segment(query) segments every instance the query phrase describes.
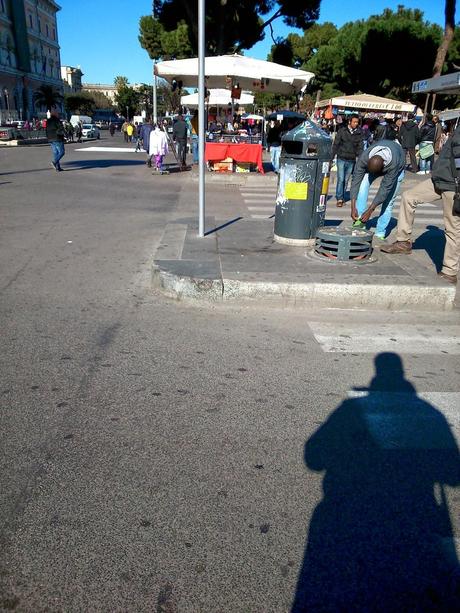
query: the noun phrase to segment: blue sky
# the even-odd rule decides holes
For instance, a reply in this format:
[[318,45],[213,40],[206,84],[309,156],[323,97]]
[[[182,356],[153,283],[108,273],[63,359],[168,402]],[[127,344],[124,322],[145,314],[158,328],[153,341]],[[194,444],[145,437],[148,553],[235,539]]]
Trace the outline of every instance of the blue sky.
[[[152,82],[152,64],[147,54],[138,43],[138,24],[140,16],[151,13],[152,0],[133,0],[129,3],[124,0],[57,0],[62,9],[58,14],[58,29],[61,48],[61,61],[62,65],[80,66],[84,74],[83,81],[94,83],[112,83],[115,76],[126,75],[131,83],[140,82]],[[329,20],[339,26],[348,21],[366,18],[372,14],[380,14],[385,7],[395,9],[400,3],[409,8],[420,8],[428,21],[442,24],[444,17],[444,3],[439,0],[395,0],[353,0],[353,2],[340,2],[340,0],[322,0],[319,23]],[[268,32],[265,39],[244,54],[265,60],[271,46],[271,39]],[[285,36],[290,30],[279,19],[274,25],[275,36]]]

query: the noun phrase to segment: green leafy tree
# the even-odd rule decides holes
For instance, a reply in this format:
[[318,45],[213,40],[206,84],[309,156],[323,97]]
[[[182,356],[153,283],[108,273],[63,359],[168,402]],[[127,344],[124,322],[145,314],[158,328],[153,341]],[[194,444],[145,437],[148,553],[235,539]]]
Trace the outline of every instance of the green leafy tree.
[[82,93],[80,94],[66,94],[64,97],[64,107],[67,112],[71,114],[75,114],[92,115],[96,107],[95,99],[90,95]]
[[128,78],[125,76],[116,76],[114,80],[114,84],[117,89],[120,89],[128,86],[129,82]]
[[[401,6],[394,12],[386,8],[381,15],[372,16],[367,19],[344,24],[327,44],[321,44],[304,66],[316,74],[314,86],[322,90],[322,97],[327,97],[326,92],[351,94],[362,92],[402,99],[414,98],[411,94],[411,85],[413,81],[424,78],[431,73],[433,61],[441,38],[441,30],[439,26],[425,22],[422,11],[407,9]],[[416,62],[408,62],[409,58],[417,58]],[[405,61],[400,57],[403,49]]]
[[[275,20],[282,19],[288,26],[305,28],[314,22],[319,16],[320,0],[257,0],[250,3],[245,0],[206,0],[206,42],[208,55],[216,55],[239,52],[244,49],[248,49],[264,38],[266,28],[271,28]],[[198,3],[187,0],[154,0],[155,20],[150,15],[140,18],[140,34],[139,39],[142,47],[146,49],[152,59],[190,57],[198,54]],[[172,40],[164,34],[176,32]]]
[[115,100],[119,113],[125,115],[127,112],[130,118],[141,110],[140,97],[139,92],[128,86],[120,86],[115,96]]
[[101,92],[94,91],[90,93],[95,103],[96,109],[105,109],[107,110],[114,109],[114,105],[111,99]]
[[34,96],[34,101],[36,106],[43,107],[49,110],[55,107],[60,106],[63,100],[63,96],[60,92],[50,85],[42,85],[35,91]]

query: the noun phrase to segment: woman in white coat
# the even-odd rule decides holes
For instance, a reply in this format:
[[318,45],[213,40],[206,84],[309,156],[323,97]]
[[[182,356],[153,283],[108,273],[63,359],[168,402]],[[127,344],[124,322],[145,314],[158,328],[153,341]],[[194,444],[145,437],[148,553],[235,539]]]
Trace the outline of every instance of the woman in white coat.
[[153,130],[150,134],[149,151],[149,156],[152,157],[153,156],[155,160],[155,166],[156,170],[162,174],[166,172],[163,167],[163,160],[164,156],[168,153],[168,144],[167,137],[164,131],[160,129],[158,125],[155,125]]

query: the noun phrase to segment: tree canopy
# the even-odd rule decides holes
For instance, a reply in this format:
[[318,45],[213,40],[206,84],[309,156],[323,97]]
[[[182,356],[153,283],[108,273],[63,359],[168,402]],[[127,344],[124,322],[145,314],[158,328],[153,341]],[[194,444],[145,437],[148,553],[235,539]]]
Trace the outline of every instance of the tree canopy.
[[[239,52],[250,48],[264,38],[266,29],[276,20],[281,19],[289,26],[300,28],[306,28],[318,19],[320,0],[258,0],[251,2],[244,0],[206,0],[206,51],[208,55],[218,55]],[[198,3],[187,0],[154,0],[155,19],[151,16],[141,16],[139,41],[142,47],[147,50],[152,59],[178,59],[197,55],[198,45]]]
[[417,9],[413,10],[399,6],[396,12],[386,8],[381,15],[372,16],[367,19],[346,23],[334,34],[331,27],[331,36],[319,37],[317,49],[310,47],[304,42],[308,37],[308,32],[302,37],[291,36],[290,40],[293,48],[293,55],[303,67],[315,73],[315,87],[321,89],[324,98],[336,93],[353,94],[359,91],[402,99],[411,97],[411,82],[431,76],[433,63],[441,37],[441,29],[438,25],[429,23],[423,19],[423,13]]

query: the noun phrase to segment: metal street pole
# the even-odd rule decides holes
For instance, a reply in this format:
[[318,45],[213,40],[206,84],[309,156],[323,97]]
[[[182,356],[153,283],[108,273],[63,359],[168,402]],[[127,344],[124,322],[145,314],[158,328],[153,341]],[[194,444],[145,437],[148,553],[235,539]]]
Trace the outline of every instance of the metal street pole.
[[[153,113],[153,123],[157,123],[157,78],[155,72],[155,66],[156,62],[153,59],[153,84],[152,91]],[[155,5],[153,0],[152,3],[152,18],[155,19]]]
[[199,77],[198,81],[199,99],[199,182],[199,228],[198,237],[205,237],[205,132],[206,128],[205,117],[205,0],[198,0],[198,33]]

